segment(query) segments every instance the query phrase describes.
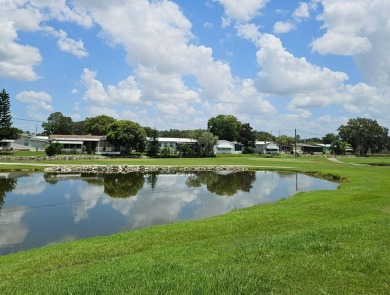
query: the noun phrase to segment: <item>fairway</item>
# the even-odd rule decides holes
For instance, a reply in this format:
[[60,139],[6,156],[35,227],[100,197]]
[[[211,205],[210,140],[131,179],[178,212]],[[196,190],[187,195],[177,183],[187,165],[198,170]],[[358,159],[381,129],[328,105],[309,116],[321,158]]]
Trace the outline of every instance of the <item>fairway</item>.
[[[390,294],[390,288],[390,182],[390,167],[382,166],[352,165],[350,163],[362,164],[358,158],[340,158],[338,163],[320,157],[282,158],[263,158],[256,156],[239,156],[204,159],[128,159],[98,160],[98,164],[157,165],[182,166],[216,165],[237,165],[256,170],[288,170],[329,177],[341,180],[338,190],[301,193],[273,204],[252,207],[233,211],[224,215],[196,221],[175,223],[104,237],[100,237],[55,245],[0,257],[0,294],[70,294],[290,294]],[[92,161],[81,161],[80,165],[97,164]],[[382,162],[390,162],[387,158],[381,158]],[[65,161],[61,164],[78,164]],[[374,163],[376,158],[366,158]],[[2,165],[0,169],[5,169],[8,165]]]

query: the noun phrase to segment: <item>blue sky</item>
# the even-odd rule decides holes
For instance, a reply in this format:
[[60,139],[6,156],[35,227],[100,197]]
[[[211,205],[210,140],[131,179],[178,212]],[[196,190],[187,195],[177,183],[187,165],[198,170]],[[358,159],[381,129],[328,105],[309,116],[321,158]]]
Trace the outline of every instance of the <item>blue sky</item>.
[[243,123],[250,123],[255,130],[292,135],[294,129],[298,129],[301,137],[320,137],[329,132],[337,133],[337,128],[350,118],[365,117],[377,120],[380,125],[390,128],[388,116],[390,109],[390,2],[386,0],[313,0],[309,1],[261,0],[173,0],[169,1],[125,0],[106,1],[98,0],[33,0],[0,0],[0,85],[11,95],[11,107],[15,126],[33,132],[42,131],[41,124],[51,113],[59,111],[76,121],[103,114],[119,119],[132,120],[144,126],[155,127],[159,130],[207,128],[207,120],[220,114],[233,114]]

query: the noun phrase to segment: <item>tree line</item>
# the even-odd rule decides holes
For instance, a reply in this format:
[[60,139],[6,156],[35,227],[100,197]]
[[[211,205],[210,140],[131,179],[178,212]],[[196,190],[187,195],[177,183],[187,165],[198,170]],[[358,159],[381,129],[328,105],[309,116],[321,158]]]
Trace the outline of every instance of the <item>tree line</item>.
[[[249,123],[243,123],[232,115],[219,115],[208,120],[206,129],[184,130],[171,129],[159,131],[154,128],[139,125],[138,123],[127,120],[117,120],[109,116],[103,115],[87,118],[83,121],[73,122],[71,117],[64,116],[60,111],[50,114],[46,122],[42,123],[43,132],[39,134],[48,136],[53,134],[72,135],[101,135],[107,136],[107,140],[113,144],[121,145],[129,152],[134,151],[143,152],[147,149],[150,154],[155,154],[159,152],[158,137],[192,138],[197,140],[200,144],[199,146],[190,146],[183,145],[179,148],[179,152],[184,155],[192,154],[207,155],[213,152],[212,148],[218,140],[223,140],[239,142],[244,145],[244,152],[248,153],[252,152],[256,141],[273,141],[280,145],[290,146],[296,142],[303,142],[299,136],[295,137],[284,135],[275,136],[268,132],[253,130]],[[386,149],[390,150],[390,141],[387,128],[379,125],[376,120],[365,118],[355,118],[348,121],[346,125],[341,125],[337,130],[339,134],[329,133],[321,138],[304,139],[306,143],[317,143],[330,144],[332,152],[336,154],[343,154],[348,146],[352,147],[356,155],[365,156],[370,152],[374,154]],[[22,131],[12,126],[9,95],[4,88],[0,95],[0,140],[7,139],[18,139]],[[146,147],[146,137],[151,139]]]

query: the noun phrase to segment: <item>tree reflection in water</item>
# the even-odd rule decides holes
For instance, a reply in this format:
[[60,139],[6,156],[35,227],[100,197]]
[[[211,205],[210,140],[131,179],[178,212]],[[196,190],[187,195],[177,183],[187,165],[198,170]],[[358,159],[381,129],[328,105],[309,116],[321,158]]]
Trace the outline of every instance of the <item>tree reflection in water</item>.
[[136,195],[141,188],[142,190],[145,180],[149,184],[153,191],[157,185],[158,176],[159,172],[144,174],[140,172],[133,172],[126,174],[103,174],[105,175],[91,174],[83,173],[81,176],[83,180],[89,184],[99,186],[104,186],[104,192],[109,196],[115,198],[127,198]]
[[231,196],[235,195],[238,191],[249,192],[252,187],[252,185],[256,179],[256,172],[246,171],[244,172],[240,172],[225,174],[219,174],[215,172],[197,172],[189,176],[186,181],[186,185],[190,187],[199,187],[203,184],[206,185],[207,189],[211,192],[221,196]]
[[140,172],[134,172],[127,174],[109,174],[104,176],[104,193],[111,197],[116,198],[126,198],[134,196],[138,193],[139,190],[143,188],[145,180],[144,178],[144,174]]
[[[150,185],[153,192],[158,185],[158,172],[145,174],[141,172],[134,172],[126,174],[82,174],[74,178],[80,178],[91,185],[104,186],[104,193],[113,198],[128,198],[136,195],[143,187],[145,182]],[[189,187],[201,187],[202,185],[206,185],[207,190],[221,196],[234,196],[238,191],[249,192],[252,188],[253,183],[256,179],[256,172],[251,171],[237,172],[225,172],[201,171],[191,173],[186,180],[186,185]],[[55,177],[50,177],[44,175],[46,181],[54,185],[59,179]],[[67,179],[73,178],[70,175]]]
[[0,214],[1,216],[1,212],[4,202],[5,194],[9,192],[12,192],[16,187],[17,183],[17,179],[15,178],[1,178],[0,185]]
[[146,175],[146,180],[148,184],[149,184],[152,189],[152,191],[154,191],[157,185],[158,175],[160,173],[156,172],[153,172]]

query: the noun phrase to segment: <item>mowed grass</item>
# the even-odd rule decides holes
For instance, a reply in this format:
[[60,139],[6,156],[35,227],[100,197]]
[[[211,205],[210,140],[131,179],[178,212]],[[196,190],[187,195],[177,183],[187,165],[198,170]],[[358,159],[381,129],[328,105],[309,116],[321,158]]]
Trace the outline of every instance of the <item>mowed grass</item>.
[[390,294],[390,167],[359,166],[335,163],[323,158],[268,158],[249,157],[219,157],[211,159],[126,160],[126,164],[157,165],[240,165],[258,169],[294,170],[343,177],[349,180],[341,183],[338,190],[300,193],[291,198],[272,204],[237,210],[227,214],[203,220],[177,223],[103,237],[60,244],[0,257],[0,294],[244,294]]

